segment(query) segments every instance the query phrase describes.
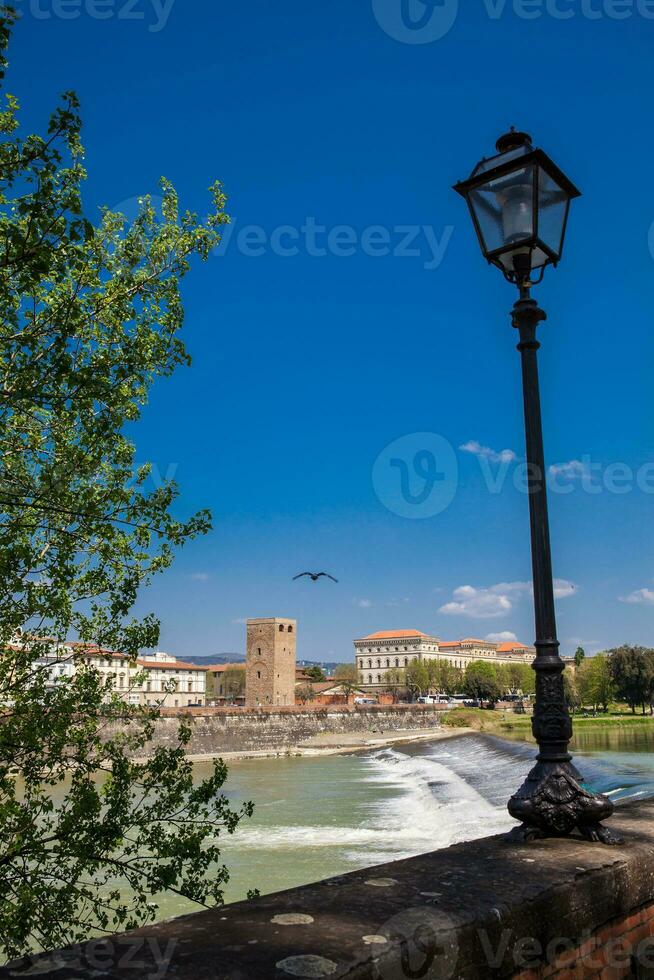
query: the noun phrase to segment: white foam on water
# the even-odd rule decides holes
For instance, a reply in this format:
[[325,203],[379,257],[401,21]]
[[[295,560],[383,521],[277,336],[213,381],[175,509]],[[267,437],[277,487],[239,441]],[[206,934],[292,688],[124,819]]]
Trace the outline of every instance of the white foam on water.
[[400,791],[383,800],[372,803],[369,808],[375,823],[384,829],[387,847],[391,842],[407,856],[448,846],[458,842],[505,831],[514,824],[504,807],[490,802],[464,778],[438,759],[427,756],[410,756],[388,748],[368,759],[368,779]]
[[270,826],[245,826],[234,835],[234,842],[243,849],[288,850],[325,848],[339,848],[347,861],[359,867],[398,859],[448,846],[453,843],[504,831],[514,825],[504,807],[490,802],[463,778],[441,761],[427,756],[410,756],[389,747],[363,759],[363,782],[377,783],[379,790],[375,799],[353,808],[353,815],[359,822],[354,826],[340,825]]

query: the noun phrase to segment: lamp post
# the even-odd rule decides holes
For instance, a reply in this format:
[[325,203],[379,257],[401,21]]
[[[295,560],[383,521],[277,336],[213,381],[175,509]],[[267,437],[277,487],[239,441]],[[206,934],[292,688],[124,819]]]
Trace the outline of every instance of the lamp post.
[[540,345],[536,337],[537,326],[547,318],[531,295],[531,287],[541,281],[547,264],[556,266],[561,256],[570,202],[581,193],[543,151],[533,147],[529,135],[512,130],[497,141],[497,155],[479,162],[469,179],[458,183],[454,189],[466,198],[484,257],[502,271],[506,279],[517,286],[520,294],[512,310],[512,323],[519,333],[518,349],[521,353],[526,441],[536,639],[536,702],[531,726],[539,747],[536,764],[508,805],[509,813],[522,823],[510,833],[517,840],[567,836],[576,828],[586,839],[611,844],[621,839],[600,823],[614,812],[610,799],[586,789],[567,749],[573,729],[564,694],[563,676],[564,664],[558,652],[540,402],[537,353]]

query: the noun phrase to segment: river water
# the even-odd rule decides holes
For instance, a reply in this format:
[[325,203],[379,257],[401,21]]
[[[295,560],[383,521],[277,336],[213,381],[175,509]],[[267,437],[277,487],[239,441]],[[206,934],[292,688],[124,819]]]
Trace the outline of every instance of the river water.
[[[225,898],[232,902],[243,898],[251,887],[266,893],[506,830],[515,824],[505,811],[506,800],[522,781],[534,761],[535,745],[480,735],[463,735],[447,740],[409,744],[353,755],[243,761],[231,764],[226,793],[233,804],[253,799],[256,807],[253,819],[244,822],[234,835],[223,838],[223,855],[232,875]],[[619,730],[579,735],[573,746],[577,764],[589,787],[609,794],[618,805],[623,800],[654,795],[654,733],[642,731]],[[160,917],[196,909],[175,897],[160,902]],[[206,764],[197,766],[200,776]]]

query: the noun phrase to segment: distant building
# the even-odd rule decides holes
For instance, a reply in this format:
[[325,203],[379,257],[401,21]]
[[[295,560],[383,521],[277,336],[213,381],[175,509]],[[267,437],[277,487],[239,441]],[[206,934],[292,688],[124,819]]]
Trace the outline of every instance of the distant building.
[[535,648],[517,642],[499,643],[470,638],[454,641],[444,641],[415,629],[380,631],[354,641],[356,664],[361,685],[368,691],[378,691],[384,688],[386,671],[397,668],[403,673],[412,661],[446,660],[454,666],[464,670],[471,661],[488,660],[497,663],[522,663],[531,664],[536,654]]
[[154,707],[177,707],[204,706],[206,701],[206,667],[182,661],[167,653],[161,652],[143,655],[133,662],[126,654],[100,648],[92,644],[73,641],[66,645],[69,651],[69,660],[75,667],[83,661],[96,668],[104,679],[112,681],[113,691],[131,705],[142,705]]
[[262,705],[295,705],[296,651],[296,639],[297,623],[294,619],[278,618],[247,620],[246,659],[246,705],[254,707]]

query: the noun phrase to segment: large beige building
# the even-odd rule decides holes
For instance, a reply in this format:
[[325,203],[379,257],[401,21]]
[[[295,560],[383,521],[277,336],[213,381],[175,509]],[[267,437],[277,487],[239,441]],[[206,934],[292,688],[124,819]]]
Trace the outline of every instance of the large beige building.
[[359,672],[360,683],[367,691],[377,691],[384,687],[386,672],[393,668],[404,670],[411,661],[446,660],[454,666],[463,669],[472,661],[489,660],[495,663],[522,663],[531,664],[536,654],[535,648],[526,646],[517,642],[497,643],[471,638],[454,641],[444,641],[415,629],[379,631],[354,641],[356,666]]
[[297,622],[293,619],[279,618],[267,618],[247,620],[246,659],[246,691],[245,700],[246,706],[275,705],[295,705],[296,649]]

